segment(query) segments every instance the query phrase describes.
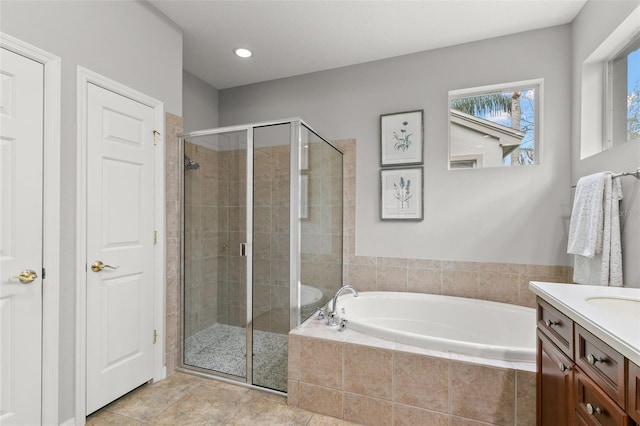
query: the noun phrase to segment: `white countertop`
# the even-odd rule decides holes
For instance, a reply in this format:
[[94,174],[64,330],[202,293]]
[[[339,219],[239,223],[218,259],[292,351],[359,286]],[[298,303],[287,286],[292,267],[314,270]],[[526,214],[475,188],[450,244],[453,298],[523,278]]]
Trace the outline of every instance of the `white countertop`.
[[634,288],[608,287],[542,282],[532,282],[528,285],[532,291],[587,330],[611,346],[631,361],[640,366],[640,322],[594,307],[585,300],[590,297],[604,297],[640,299],[640,289]]

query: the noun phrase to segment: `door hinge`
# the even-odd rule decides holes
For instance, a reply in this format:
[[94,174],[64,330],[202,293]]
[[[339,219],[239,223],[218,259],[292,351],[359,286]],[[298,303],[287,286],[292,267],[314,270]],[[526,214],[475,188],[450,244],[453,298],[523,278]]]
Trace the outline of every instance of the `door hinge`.
[[157,137],[161,135],[160,134],[158,131],[154,130],[153,133],[154,146],[155,145],[157,145]]
[[43,266],[41,276],[43,280],[46,278],[46,270]]
[[157,330],[154,329],[153,332],[153,344],[156,344],[157,342]]

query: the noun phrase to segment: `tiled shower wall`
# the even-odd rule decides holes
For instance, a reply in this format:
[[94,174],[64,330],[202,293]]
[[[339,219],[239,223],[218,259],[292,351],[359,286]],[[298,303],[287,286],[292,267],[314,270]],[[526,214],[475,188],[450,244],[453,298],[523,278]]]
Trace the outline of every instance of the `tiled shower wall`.
[[[246,241],[245,221],[246,197],[246,150],[215,151],[186,142],[185,151],[189,158],[199,164],[200,169],[185,172],[185,214],[188,227],[185,234],[185,283],[185,301],[186,305],[185,332],[188,336],[214,323],[242,326],[246,323],[246,258],[238,256],[241,243]],[[258,330],[286,333],[289,329],[289,146],[274,146],[266,148],[257,148],[254,152],[255,175],[254,196],[254,326]]]
[[286,334],[289,330],[289,276],[290,272],[289,251],[290,230],[289,200],[290,178],[290,148],[288,144],[265,147],[255,147],[254,152],[254,207],[253,218],[254,222],[253,305],[253,325],[255,330]]
[[196,170],[184,170],[184,207],[185,221],[189,224],[185,229],[184,239],[185,247],[185,263],[184,267],[185,283],[184,304],[188,307],[185,311],[184,326],[185,337],[189,337],[216,322],[217,316],[217,305],[219,261],[218,244],[219,219],[218,174],[217,162],[218,158],[217,152],[209,149],[185,142],[185,154],[192,160],[199,164],[200,168]]
[[246,201],[246,153],[242,150],[218,151],[185,141],[185,154],[200,166],[197,170],[186,170],[184,175],[185,197],[185,243],[185,317],[184,330],[186,338],[216,323],[243,326],[246,322],[246,258],[239,256],[240,244],[246,241],[246,224],[244,220]]

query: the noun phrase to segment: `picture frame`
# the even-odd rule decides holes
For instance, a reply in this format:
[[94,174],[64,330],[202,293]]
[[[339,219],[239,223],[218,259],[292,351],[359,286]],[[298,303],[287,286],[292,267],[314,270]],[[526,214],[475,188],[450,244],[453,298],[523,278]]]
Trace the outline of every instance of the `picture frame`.
[[380,122],[381,148],[381,166],[420,165],[424,164],[423,153],[424,147],[423,110],[410,111],[380,115]]
[[408,168],[380,169],[381,185],[381,220],[403,220],[422,221],[424,217],[423,174],[423,167],[408,167]]

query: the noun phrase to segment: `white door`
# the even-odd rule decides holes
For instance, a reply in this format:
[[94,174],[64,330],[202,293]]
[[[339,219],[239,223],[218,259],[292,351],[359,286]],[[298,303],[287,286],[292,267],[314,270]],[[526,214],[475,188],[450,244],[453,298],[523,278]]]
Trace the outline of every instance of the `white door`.
[[153,346],[154,340],[153,318],[154,314],[154,136],[154,109],[90,83],[88,87],[87,133],[87,299],[86,303],[87,331],[87,363],[86,412],[89,414],[153,378],[154,360]]
[[43,128],[44,70],[43,65],[7,50],[0,49],[0,226],[0,423],[4,426],[19,424],[37,425],[41,422],[42,285],[42,247]]

